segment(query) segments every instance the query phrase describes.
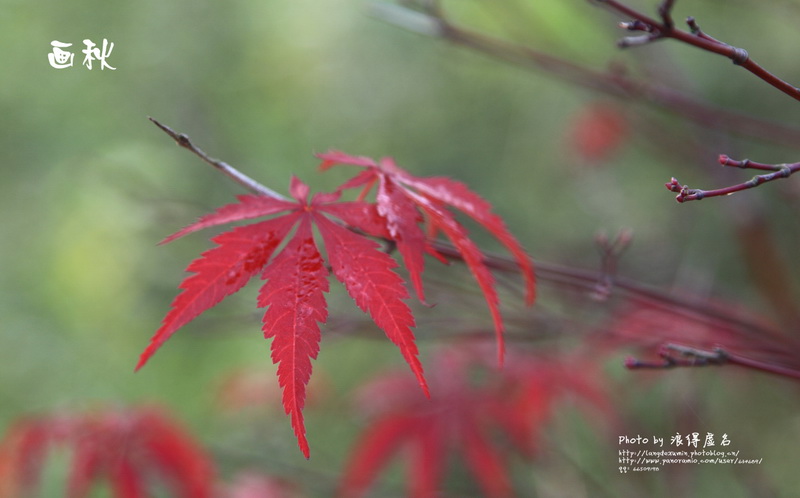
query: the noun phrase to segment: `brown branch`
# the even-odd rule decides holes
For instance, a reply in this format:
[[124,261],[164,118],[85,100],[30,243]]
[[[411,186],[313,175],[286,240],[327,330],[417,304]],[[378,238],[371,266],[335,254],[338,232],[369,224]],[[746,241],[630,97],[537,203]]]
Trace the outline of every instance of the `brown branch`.
[[740,161],[734,160],[725,155],[721,155],[718,160],[723,166],[738,167],[744,169],[752,169],[768,171],[772,171],[772,173],[757,175],[745,182],[723,188],[711,190],[706,190],[691,188],[685,185],[681,185],[675,177],[665,184],[667,189],[678,194],[675,198],[679,203],[713,197],[729,195],[744,190],[756,187],[762,184],[779,179],[787,178],[800,169],[800,162],[789,164],[772,164],[758,163],[747,159]]
[[626,23],[625,27],[630,30],[647,31],[649,35],[624,38],[619,43],[619,47],[628,47],[668,38],[674,39],[706,51],[718,54],[731,59],[734,64],[742,67],[783,93],[795,99],[800,101],[800,89],[776,76],[758,64],[751,58],[746,50],[735,47],[715,39],[702,33],[693,18],[687,19],[691,32],[675,29],[669,13],[674,1],[665,0],[659,9],[662,18],[660,22],[616,0],[592,0],[596,3],[602,4],[635,20],[634,23]]
[[625,366],[630,369],[668,369],[678,367],[693,367],[735,365],[793,379],[800,380],[800,370],[773,364],[729,352],[721,348],[715,348],[711,350],[696,348],[675,344],[664,344],[659,354],[663,361],[659,363],[641,361],[633,358],[626,359]]

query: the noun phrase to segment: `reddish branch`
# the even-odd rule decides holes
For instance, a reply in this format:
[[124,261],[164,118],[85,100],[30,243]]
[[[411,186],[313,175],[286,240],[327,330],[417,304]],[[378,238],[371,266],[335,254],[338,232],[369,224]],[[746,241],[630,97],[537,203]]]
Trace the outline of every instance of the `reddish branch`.
[[633,31],[641,31],[648,34],[624,38],[618,43],[621,48],[640,45],[667,38],[671,38],[710,52],[724,56],[732,60],[734,64],[739,65],[767,83],[796,100],[800,100],[800,89],[769,72],[750,58],[746,50],[732,46],[707,35],[701,31],[694,19],[690,17],[687,21],[691,31],[683,31],[675,28],[671,16],[674,0],[665,0],[659,5],[660,22],[616,0],[593,0],[633,19],[633,21],[621,24],[627,29]]
[[718,160],[723,166],[769,171],[770,173],[755,176],[745,182],[727,187],[713,190],[705,190],[690,188],[685,185],[681,185],[675,177],[665,184],[667,189],[678,194],[675,199],[681,203],[694,200],[701,200],[705,198],[728,195],[744,190],[756,187],[764,183],[783,178],[787,178],[800,169],[800,162],[789,164],[770,164],[760,163],[746,159],[740,161],[732,159],[725,155],[721,155]]
[[666,369],[680,367],[720,366],[728,364],[739,366],[789,378],[800,379],[800,370],[764,362],[729,352],[719,347],[710,350],[690,347],[676,344],[665,344],[658,355],[664,360],[660,363],[639,361],[633,358],[626,359],[626,367],[630,369]]

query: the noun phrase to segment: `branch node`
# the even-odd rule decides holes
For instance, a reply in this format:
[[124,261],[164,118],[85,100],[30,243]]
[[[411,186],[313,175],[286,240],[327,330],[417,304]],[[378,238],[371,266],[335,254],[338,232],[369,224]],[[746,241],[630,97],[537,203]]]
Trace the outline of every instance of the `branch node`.
[[723,349],[720,347],[715,347],[712,351],[720,363],[724,363],[728,361],[730,358],[729,354]]
[[732,48],[733,51],[730,57],[732,61],[735,65],[742,65],[748,61],[749,57],[748,53],[745,49],[733,47]]
[[696,21],[697,20],[693,17],[691,16],[686,18],[686,23],[690,29],[690,32],[695,35],[699,35],[701,32],[700,28]]

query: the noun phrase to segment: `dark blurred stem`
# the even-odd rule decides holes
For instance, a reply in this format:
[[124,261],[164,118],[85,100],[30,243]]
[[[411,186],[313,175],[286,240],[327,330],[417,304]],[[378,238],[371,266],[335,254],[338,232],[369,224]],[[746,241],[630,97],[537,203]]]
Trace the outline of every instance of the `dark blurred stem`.
[[[666,292],[651,288],[640,283],[616,276],[613,283],[613,292],[632,302],[657,309],[666,310],[675,315],[689,318],[699,323],[713,327],[732,327],[749,333],[767,343],[771,340],[783,341],[782,334],[775,330],[749,320],[733,315],[728,311],[714,306],[707,301],[683,298]],[[545,281],[552,284],[584,291],[589,295],[596,291],[597,283],[603,279],[603,273],[597,271],[567,267],[553,263],[535,260],[535,270],[537,281]],[[515,273],[519,271],[515,261],[501,256],[486,254],[483,262],[490,268],[496,271]],[[458,251],[448,244],[436,240],[433,244],[436,251],[448,258],[456,260],[460,258]]]
[[767,142],[796,147],[800,141],[800,129],[779,124],[706,104],[682,94],[667,86],[651,84],[632,79],[620,71],[599,71],[523,46],[468,30],[451,23],[445,18],[412,11],[415,16],[412,23],[403,17],[408,9],[398,7],[391,9],[373,9],[373,13],[385,21],[426,35],[439,37],[455,45],[461,46],[518,66],[543,72],[569,83],[631,102],[638,101],[649,104],[706,127],[756,138]]
[[737,365],[742,367],[793,379],[800,379],[800,371],[793,369],[756,360],[728,352],[721,348],[709,350],[674,344],[667,344],[662,347],[660,354],[663,361],[659,363],[640,361],[632,358],[626,359],[626,366],[630,369],[667,369],[679,367],[689,367],[720,366],[728,364]]

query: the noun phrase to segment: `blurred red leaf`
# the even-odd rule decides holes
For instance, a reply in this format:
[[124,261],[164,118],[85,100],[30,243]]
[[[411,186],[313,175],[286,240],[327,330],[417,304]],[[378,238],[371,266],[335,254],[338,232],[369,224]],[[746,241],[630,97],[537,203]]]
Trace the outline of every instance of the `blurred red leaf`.
[[551,419],[553,406],[563,398],[573,396],[596,408],[609,420],[614,416],[593,365],[580,361],[580,368],[534,356],[510,355],[506,368],[498,371],[481,351],[470,349],[465,351],[444,351],[433,359],[433,369],[429,374],[438,395],[430,400],[423,399],[407,379],[392,373],[378,378],[363,387],[360,396],[360,409],[371,416],[372,421],[364,431],[352,452],[340,484],[339,495],[345,497],[363,496],[394,457],[405,456],[408,461],[409,496],[435,496],[440,488],[448,457],[460,454],[483,493],[490,497],[512,496],[514,492],[508,470],[508,448],[514,448],[525,458],[533,457],[545,423]]
[[567,147],[576,153],[581,159],[592,162],[600,162],[605,161],[615,154],[627,138],[629,133],[629,126],[627,120],[618,108],[607,103],[599,102],[592,102],[581,109],[572,118],[568,125],[567,138]]
[[212,496],[214,472],[212,461],[185,431],[159,411],[151,409],[137,409],[127,411],[113,410],[75,415],[61,415],[23,419],[11,427],[0,444],[0,496],[11,498],[34,493],[48,453],[60,447],[71,451],[72,457],[68,480],[65,484],[65,496],[77,498],[89,495],[94,485],[102,481],[109,483],[115,496],[122,498],[149,497],[153,482],[163,482],[176,497],[199,498]]

